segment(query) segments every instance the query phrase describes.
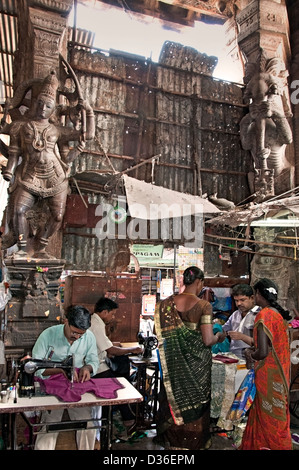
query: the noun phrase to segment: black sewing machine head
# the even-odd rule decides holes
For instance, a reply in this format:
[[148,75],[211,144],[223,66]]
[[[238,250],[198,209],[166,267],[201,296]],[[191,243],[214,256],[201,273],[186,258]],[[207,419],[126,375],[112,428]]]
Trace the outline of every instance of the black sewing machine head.
[[34,381],[34,373],[39,369],[56,368],[63,369],[66,373],[67,376],[70,381],[73,381],[74,367],[74,360],[72,354],[64,360],[60,362],[59,361],[43,360],[31,358],[26,357],[26,358],[20,360],[20,364],[19,369],[20,369],[19,380],[19,397],[32,396],[35,394]]
[[158,345],[158,341],[156,336],[147,336],[145,335],[141,332],[139,332],[137,336],[139,344],[143,345],[144,346],[143,359],[147,359],[152,357],[152,350],[156,349]]

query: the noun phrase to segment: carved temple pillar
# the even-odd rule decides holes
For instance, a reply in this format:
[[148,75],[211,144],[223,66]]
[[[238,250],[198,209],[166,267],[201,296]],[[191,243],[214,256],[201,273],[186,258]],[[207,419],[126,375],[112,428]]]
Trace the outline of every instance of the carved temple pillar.
[[[294,133],[291,127],[292,107],[289,72],[291,56],[289,38],[289,20],[285,0],[241,0],[240,9],[236,16],[239,31],[238,43],[245,59],[244,92],[244,99],[248,105],[249,112],[240,122],[240,135],[242,147],[250,151],[253,159],[255,172],[248,175],[250,186],[256,202],[261,202],[291,189],[298,184],[294,182],[296,162],[294,156],[294,147],[292,143]],[[261,245],[260,249],[264,254],[268,252],[269,256],[254,255],[251,264],[251,283],[254,284],[257,279],[265,277],[273,280],[279,287],[279,303],[290,310],[297,307],[298,296],[296,254],[293,261],[289,250],[282,248],[271,249],[271,245]],[[253,233],[254,239],[268,243],[275,241],[279,231],[284,230],[271,227],[255,227]]]
[[288,74],[290,59],[290,52],[288,18],[285,2],[281,0],[242,0],[240,10],[236,16],[236,20],[239,29],[238,44],[246,60],[244,82],[246,86],[244,95],[249,106],[249,113],[240,125],[242,147],[252,153],[255,170],[255,175],[248,175],[252,190],[257,196],[257,203],[276,194],[280,194],[294,187],[294,153],[292,143],[292,131],[290,126],[291,108],[288,78]]
[[291,102],[293,113],[293,126],[295,161],[295,186],[299,186],[299,5],[297,0],[288,0],[288,8],[290,31],[290,40],[292,52],[292,61],[290,71]]
[[268,57],[281,57],[287,66],[290,58],[290,49],[288,31],[288,17],[285,2],[280,0],[242,0],[240,10],[237,15],[236,20],[239,27],[238,42],[243,53],[248,61],[253,62],[259,54],[260,49],[266,50]]
[[[61,303],[58,296],[60,276],[64,268],[64,260],[61,260],[61,236],[60,232],[51,237],[48,248],[53,259],[39,259],[29,258],[17,259],[9,256],[4,260],[8,274],[9,285],[12,296],[6,307],[5,311],[0,312],[1,322],[1,333],[4,338],[6,358],[19,357],[25,353],[30,352],[38,336],[44,329],[57,323],[62,313]],[[14,91],[23,83],[35,79],[42,79],[54,70],[59,77],[59,54],[66,55],[67,35],[67,19],[73,4],[73,0],[18,0],[17,4],[18,14],[18,49],[15,56],[14,65]]]
[[[296,253],[294,253],[294,258],[292,261],[290,250],[283,247],[272,246],[269,244],[277,242],[277,235],[284,229],[279,229],[272,227],[255,227],[253,233],[254,239],[259,242],[270,243],[267,245],[259,245],[258,251],[262,251],[263,255],[255,254],[251,263],[251,284],[253,285],[258,279],[265,278],[273,280],[278,285],[278,302],[285,308],[292,310],[294,307],[297,308],[298,293],[297,284],[297,268]],[[265,256],[268,252],[269,256]]]
[[17,4],[18,14],[18,48],[14,65],[14,88],[24,81],[33,78],[45,77],[52,70],[58,72],[59,60],[59,53],[63,53],[66,49],[66,45],[67,19],[69,15],[73,4],[73,0],[18,0]]

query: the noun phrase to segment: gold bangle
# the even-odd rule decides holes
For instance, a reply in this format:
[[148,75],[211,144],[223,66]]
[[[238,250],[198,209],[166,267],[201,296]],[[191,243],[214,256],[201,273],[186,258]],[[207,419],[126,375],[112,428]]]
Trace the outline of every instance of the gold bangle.
[[200,320],[200,324],[212,324],[212,320],[211,315],[210,315],[204,314],[206,315],[202,315]]

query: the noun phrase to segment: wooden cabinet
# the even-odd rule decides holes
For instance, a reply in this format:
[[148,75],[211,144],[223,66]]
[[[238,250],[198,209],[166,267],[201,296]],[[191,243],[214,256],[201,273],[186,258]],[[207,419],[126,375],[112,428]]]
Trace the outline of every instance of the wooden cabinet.
[[140,320],[140,316],[142,309],[142,281],[134,275],[125,275],[120,277],[85,272],[71,275],[66,278],[65,282],[64,303],[66,308],[71,305],[83,305],[92,312],[94,311],[94,306],[96,302],[100,297],[105,296],[114,300],[118,303],[119,307],[116,313],[116,320],[114,324],[109,325],[109,336],[112,341],[129,342],[136,342],[139,329]]

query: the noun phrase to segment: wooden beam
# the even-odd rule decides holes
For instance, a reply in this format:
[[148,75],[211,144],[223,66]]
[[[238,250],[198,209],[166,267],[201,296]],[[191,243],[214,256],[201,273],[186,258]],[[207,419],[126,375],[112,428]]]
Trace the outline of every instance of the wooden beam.
[[256,254],[262,256],[270,257],[275,258],[287,259],[289,260],[296,261],[296,259],[292,257],[289,257],[281,255],[276,255],[271,253],[267,253],[252,251],[247,251],[243,249],[227,246],[222,244],[208,241],[204,240],[206,241],[203,242],[211,245],[215,245],[219,247],[221,244],[221,248],[226,250],[233,251],[240,251],[244,254]]
[[[206,233],[205,236],[209,236],[208,237],[221,239],[234,241],[236,242],[240,242],[244,243],[244,242],[256,244],[272,246],[277,247],[296,248],[299,246],[297,245],[287,244],[270,242],[258,241],[246,238],[237,238],[229,237],[218,235],[210,234]],[[234,247],[230,249],[234,250]]]

